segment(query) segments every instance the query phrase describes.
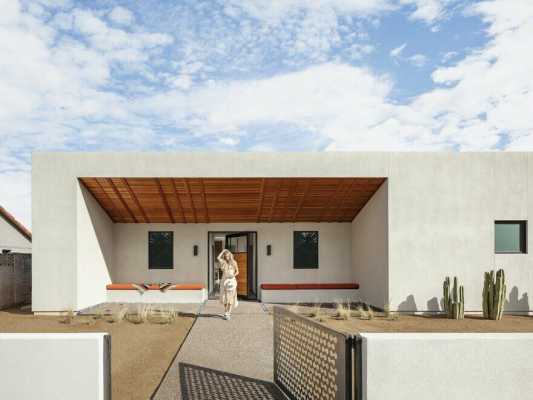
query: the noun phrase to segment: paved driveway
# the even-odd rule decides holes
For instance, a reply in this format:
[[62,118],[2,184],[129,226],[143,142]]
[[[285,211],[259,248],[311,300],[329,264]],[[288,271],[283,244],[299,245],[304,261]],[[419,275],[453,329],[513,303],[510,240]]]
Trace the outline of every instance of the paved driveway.
[[272,316],[265,311],[261,303],[253,302],[241,302],[229,322],[221,318],[222,306],[216,301],[208,301],[201,309],[197,320],[154,397],[155,400],[212,400],[250,400],[254,399],[265,400],[285,399],[272,382],[273,348]]

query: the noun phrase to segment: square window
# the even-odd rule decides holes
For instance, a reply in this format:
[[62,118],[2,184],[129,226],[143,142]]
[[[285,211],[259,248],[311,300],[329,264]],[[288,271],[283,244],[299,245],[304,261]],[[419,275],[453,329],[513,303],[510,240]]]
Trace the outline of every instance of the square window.
[[173,232],[169,231],[167,232],[149,232],[149,269],[173,269]]
[[293,267],[296,269],[318,269],[318,249],[319,235],[318,231],[294,231],[293,248],[293,256],[294,254]]
[[527,221],[495,221],[495,253],[527,253]]

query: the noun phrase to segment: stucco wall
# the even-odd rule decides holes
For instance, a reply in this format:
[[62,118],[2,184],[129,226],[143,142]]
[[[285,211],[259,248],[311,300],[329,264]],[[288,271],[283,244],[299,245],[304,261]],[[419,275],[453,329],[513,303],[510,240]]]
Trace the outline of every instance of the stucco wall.
[[533,334],[509,333],[488,333],[366,333],[360,335],[363,337],[362,358],[363,400],[411,399],[416,400],[480,399],[488,400],[529,398],[533,390],[533,365],[531,361],[533,354]]
[[114,251],[114,224],[105,212],[85,187],[78,185],[77,192],[77,265],[76,273],[77,285],[77,295],[75,309],[84,308],[107,300],[105,285],[111,282],[110,272],[112,271]]
[[[484,270],[502,266],[506,268],[510,294],[508,311],[532,309],[528,297],[533,288],[533,258],[531,254],[494,255],[494,219],[526,219],[533,214],[533,153],[347,153],[38,153],[33,156],[32,180],[33,250],[33,310],[65,310],[77,304],[77,203],[78,177],[261,177],[388,177],[389,298],[393,308],[398,307],[402,310],[438,310],[440,306],[443,279],[447,275],[457,275],[464,284],[467,310],[479,310]],[[293,277],[306,281],[315,280],[314,271],[304,271],[298,277],[290,270],[269,269],[267,260],[259,270],[262,282],[287,280]],[[284,236],[274,225],[262,235],[258,232],[258,240],[281,241]],[[337,280],[341,278],[319,270],[320,279]],[[367,286],[371,293],[383,290],[383,286]],[[355,274],[355,267],[349,265],[347,275]],[[532,248],[532,235],[528,235],[528,249]],[[259,256],[264,257],[264,246],[260,244]],[[232,229],[225,225],[212,230]],[[279,246],[273,242],[274,254]],[[205,246],[207,239],[202,239],[200,245]],[[190,245],[185,253],[193,253]]]
[[388,183],[386,180],[352,222],[352,264],[354,269],[355,279],[360,285],[359,298],[366,303],[381,307],[390,302],[388,282]]
[[[392,302],[404,311],[441,310],[443,277],[456,275],[465,287],[465,309],[471,311],[481,311],[481,297],[483,282],[483,272],[495,268],[504,267],[508,281],[507,286],[511,296],[507,311],[523,311],[533,308],[524,294],[533,291],[533,257],[531,251],[527,254],[494,254],[494,220],[517,220],[526,219],[533,214],[533,155],[524,153],[484,153],[462,154],[438,153],[399,153],[391,156],[389,176],[389,285]],[[533,250],[532,235],[528,235],[528,249]]]
[[25,253],[31,253],[31,242],[10,224],[0,215],[0,252],[5,249],[6,250],[11,250],[12,252]]
[[[353,272],[351,268],[351,223],[298,223],[294,224],[280,223],[260,224],[115,224],[114,266],[111,273],[114,282],[168,281],[186,283],[203,283],[207,285],[208,255],[208,231],[257,231],[258,255],[258,286],[262,283],[329,282],[353,282]],[[174,270],[148,270],[148,234],[150,230],[168,230],[174,232]],[[319,230],[319,268],[302,270],[293,268],[293,230]],[[272,244],[272,256],[266,256],[266,244]],[[199,256],[193,256],[193,245],[199,245]]]

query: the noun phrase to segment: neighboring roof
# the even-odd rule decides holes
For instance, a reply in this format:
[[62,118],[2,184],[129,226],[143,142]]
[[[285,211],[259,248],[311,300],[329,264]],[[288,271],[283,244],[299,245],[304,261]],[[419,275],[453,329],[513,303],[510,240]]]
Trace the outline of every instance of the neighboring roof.
[[32,233],[21,223],[11,214],[4,208],[0,205],[0,216],[2,217],[20,233],[27,239],[31,242],[32,240]]

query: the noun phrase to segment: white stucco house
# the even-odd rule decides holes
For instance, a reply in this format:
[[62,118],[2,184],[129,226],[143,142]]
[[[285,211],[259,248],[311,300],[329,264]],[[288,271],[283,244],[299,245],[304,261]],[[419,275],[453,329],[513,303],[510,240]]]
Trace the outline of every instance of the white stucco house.
[[[404,311],[439,311],[444,277],[457,275],[465,288],[465,310],[480,311],[484,271],[504,267],[507,276],[508,296],[507,311],[530,311],[529,294],[533,289],[533,266],[528,221],[533,214],[533,153],[437,153],[333,152],[329,153],[33,153],[32,178],[33,278],[32,308],[38,313],[78,310],[105,301],[201,301],[217,291],[216,254],[225,246],[234,252],[240,267],[239,295],[262,301],[331,301],[358,298],[379,307],[389,302],[392,309]],[[177,284],[177,290],[164,292],[156,289],[161,281]],[[150,290],[143,294],[133,289],[131,283],[146,283]]]
[[5,208],[0,205],[0,253],[5,252],[27,253],[31,253],[32,243],[32,236],[30,231],[10,213]]

